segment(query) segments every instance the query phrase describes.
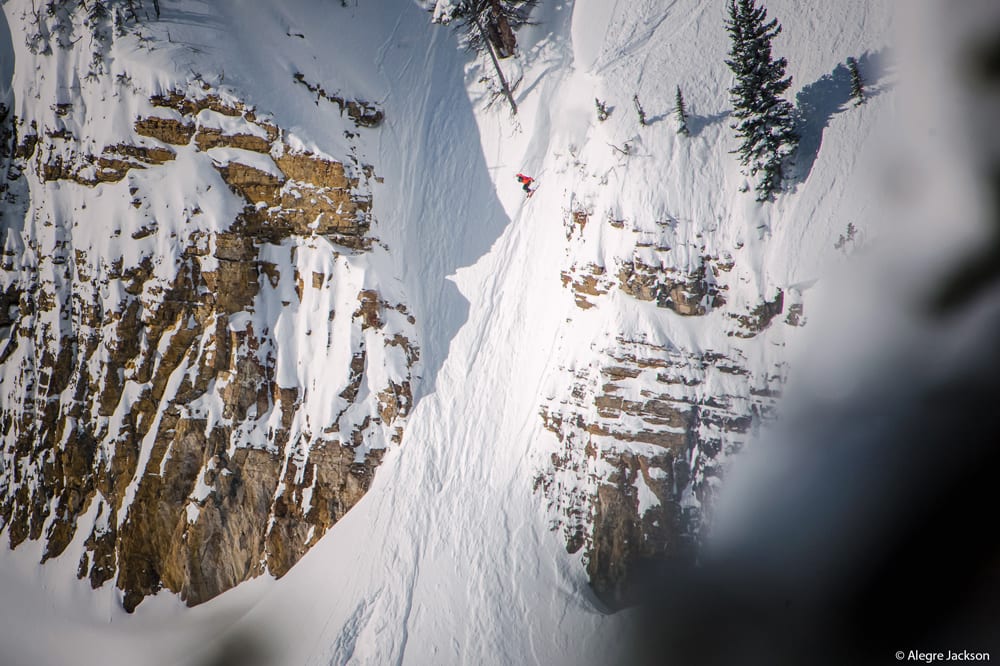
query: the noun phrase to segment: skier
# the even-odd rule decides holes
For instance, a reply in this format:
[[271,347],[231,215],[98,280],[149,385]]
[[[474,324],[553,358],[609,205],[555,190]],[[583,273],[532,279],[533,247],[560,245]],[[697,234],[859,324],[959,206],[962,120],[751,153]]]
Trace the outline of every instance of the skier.
[[533,192],[531,186],[534,181],[534,179],[519,172],[516,176],[517,180],[521,183],[523,190],[528,194],[529,198]]

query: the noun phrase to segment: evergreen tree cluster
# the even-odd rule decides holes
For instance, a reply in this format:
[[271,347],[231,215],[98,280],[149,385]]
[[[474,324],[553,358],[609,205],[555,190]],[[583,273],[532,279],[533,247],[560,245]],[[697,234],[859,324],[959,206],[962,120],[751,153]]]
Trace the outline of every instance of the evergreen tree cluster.
[[788,157],[794,152],[798,142],[794,106],[782,96],[791,84],[791,77],[784,74],[788,62],[783,58],[773,59],[771,49],[771,42],[782,30],[776,19],[768,21],[765,7],[757,7],[754,0],[729,0],[726,28],[731,37],[731,49],[726,63],[733,72],[735,80],[730,92],[733,103],[733,117],[738,121],[732,125],[740,142],[737,152],[747,175],[756,178],[755,188],[758,201],[771,200],[781,186],[784,168]]
[[[732,103],[733,128],[739,144],[733,153],[737,154],[745,175],[752,180],[758,202],[771,201],[782,188],[784,178],[799,142],[798,128],[799,118],[794,106],[785,96],[793,77],[786,75],[787,59],[772,56],[772,42],[783,30],[776,19],[768,20],[767,10],[759,0],[727,0],[727,17],[725,23],[731,42],[726,63],[735,77],[730,92]],[[513,112],[518,113],[510,87],[498,60],[514,55],[516,47],[514,30],[528,21],[528,15],[537,0],[438,0],[435,11],[435,21],[449,23],[454,20],[463,34],[465,43],[470,49],[487,52],[492,60],[499,89],[493,95],[506,97]],[[689,113],[681,88],[677,86],[673,113],[678,134],[690,136]],[[856,105],[865,102],[866,94],[856,59],[848,57],[847,66],[851,76],[851,95]],[[645,127],[663,116],[648,119],[636,93],[633,100],[639,123]],[[603,100],[595,99],[598,121],[608,120],[612,109]]]

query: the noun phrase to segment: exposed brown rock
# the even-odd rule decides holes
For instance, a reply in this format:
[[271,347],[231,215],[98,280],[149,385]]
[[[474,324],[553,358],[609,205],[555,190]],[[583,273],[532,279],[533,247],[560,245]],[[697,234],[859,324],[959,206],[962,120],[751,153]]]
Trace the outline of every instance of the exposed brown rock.
[[751,338],[759,334],[769,326],[774,318],[783,312],[784,306],[784,292],[779,289],[773,301],[764,300],[749,312],[744,314],[730,314],[731,318],[738,324],[738,328],[729,334],[742,338]]
[[364,236],[370,223],[370,197],[357,195],[354,190],[359,180],[346,177],[343,164],[305,153],[286,153],[275,160],[284,179],[237,162],[218,168],[225,181],[251,204],[244,212],[243,223],[250,233],[278,239],[293,233],[305,235],[316,233],[328,236],[341,243],[353,247],[363,248],[367,246]]
[[237,117],[247,113],[247,107],[239,102],[231,104],[224,102],[218,95],[208,94],[197,96],[188,95],[183,92],[174,90],[162,95],[153,95],[150,99],[150,103],[158,107],[175,109],[183,115],[190,116],[196,115],[203,110],[208,109],[230,117]]
[[353,317],[361,319],[363,328],[378,328],[382,326],[382,322],[380,314],[381,304],[378,293],[372,290],[364,290],[359,293],[358,298],[360,305]]
[[794,303],[789,306],[787,315],[785,321],[788,324],[792,326],[801,326],[805,324],[804,309],[804,305],[800,302],[798,303]]
[[[755,376],[746,369],[739,351],[690,353],[622,338],[617,346],[602,353],[603,365],[566,376],[571,384],[567,397],[544,405],[541,414],[545,426],[557,436],[561,447],[552,454],[552,470],[538,475],[536,485],[559,511],[559,525],[570,552],[582,551],[594,591],[608,605],[617,609],[632,602],[646,563],[669,558],[688,557],[701,525],[700,507],[711,507],[719,455],[741,447],[753,422],[743,405],[750,401],[754,413],[762,417],[769,414],[782,381],[779,375]],[[706,393],[722,375],[738,378],[742,387],[734,396]],[[639,488],[656,500],[639,512]],[[569,487],[559,484],[567,473],[578,480]]]
[[347,179],[342,164],[324,159],[309,153],[296,153],[288,152],[276,158],[277,166],[287,178],[321,187],[327,187],[335,189],[345,189],[357,184]]
[[17,147],[14,152],[14,157],[24,160],[29,159],[34,156],[35,151],[38,144],[38,136],[37,129],[32,122],[31,132],[25,134],[21,143]]
[[203,127],[199,128],[193,139],[200,150],[207,150],[216,147],[231,147],[267,154],[271,148],[271,142],[259,136],[248,134],[225,135],[221,130]]
[[[373,452],[361,462],[355,462],[356,455],[353,448],[332,443],[320,443],[311,448],[301,481],[295,481],[299,469],[290,464],[284,480],[286,492],[276,501],[274,513],[275,521],[268,535],[268,569],[276,576],[283,576],[325,532],[327,528],[339,520],[363,495],[368,489],[381,456],[379,452]],[[303,509],[303,492],[310,488],[311,494],[308,509]]]
[[135,160],[152,165],[158,165],[174,159],[176,156],[173,150],[166,148],[158,147],[136,146],[124,143],[119,143],[104,149],[105,154],[115,154],[132,158]]
[[317,95],[317,100],[322,99],[337,105],[340,110],[341,114],[346,113],[359,126],[372,128],[380,125],[384,118],[383,112],[374,104],[358,100],[347,100],[341,96],[329,93],[321,85],[309,83],[301,72],[297,72],[292,76],[295,81]]
[[216,167],[228,185],[251,204],[275,205],[279,203],[279,194],[283,180],[272,174],[238,162],[232,162],[226,165]]
[[604,277],[606,273],[604,267],[593,264],[589,264],[583,271],[564,271],[561,275],[562,284],[572,289],[575,295],[575,304],[582,309],[588,309],[595,306],[588,297],[596,297],[607,293],[608,288]]
[[[218,170],[245,209],[225,232],[197,229],[199,210],[179,212],[191,226],[177,255],[176,275],[166,280],[150,255],[130,265],[125,259],[92,257],[64,239],[66,220],[46,221],[58,239],[48,255],[63,283],[42,282],[34,275],[0,293],[0,329],[10,329],[0,359],[4,363],[17,350],[33,350],[15,374],[31,400],[0,407],[3,460],[13,463],[0,469],[0,527],[13,547],[27,540],[43,540],[44,559],[71,556],[80,576],[98,587],[114,579],[128,611],[159,588],[174,591],[192,605],[263,572],[282,576],[366,491],[383,453],[378,442],[401,441],[403,421],[413,404],[408,374],[379,386],[367,383],[367,340],[360,330],[413,319],[402,304],[388,304],[376,290],[362,291],[350,320],[354,334],[332,344],[349,345],[353,360],[341,394],[347,399],[371,401],[371,415],[350,425],[340,419],[322,426],[322,439],[293,425],[306,397],[301,387],[278,385],[273,333],[252,314],[259,290],[294,280],[301,299],[304,278],[261,260],[262,247],[273,241],[321,234],[359,251],[366,248],[372,198],[363,185],[375,175],[370,167],[294,152],[281,141],[282,132],[241,103],[229,103],[210,93],[191,97],[177,92],[152,98],[155,105],[176,109],[183,118],[139,118],[134,129],[139,135],[200,150],[223,146],[277,155],[275,174],[235,161]],[[37,178],[61,179],[89,186],[123,179],[132,169],[157,169],[176,157],[171,148],[119,142],[93,156],[78,152],[79,138],[67,130],[42,133],[62,143],[59,152],[37,147],[37,127],[20,142],[11,134],[6,157]],[[199,127],[195,115],[206,108],[263,127],[268,139]],[[155,235],[168,222],[136,216],[121,232],[139,240]],[[416,362],[419,352],[398,329],[386,330],[385,345],[402,350],[408,363]],[[242,428],[266,423],[271,414],[281,414],[264,441],[248,441]],[[221,407],[216,422],[207,422],[198,405],[210,390]],[[128,193],[141,208],[144,195],[137,180]],[[311,284],[321,289],[332,276],[314,271]],[[82,551],[69,552],[79,529],[86,535]]]
[[64,159],[63,155],[50,154],[41,165],[40,174],[43,181],[65,180],[92,187],[100,183],[115,182],[121,181],[131,169],[146,169],[150,165],[159,165],[175,158],[173,150],[162,148],[153,148],[120,143],[104,149],[100,156],[85,154],[76,154]]
[[11,326],[17,322],[19,305],[21,297],[21,291],[16,284],[9,284],[5,290],[0,290],[0,328]]
[[621,290],[638,299],[646,301],[655,301],[657,306],[672,310],[678,314],[688,316],[700,316],[705,314],[711,309],[722,306],[725,302],[722,291],[716,283],[711,268],[704,260],[694,272],[686,274],[670,269],[651,266],[637,259],[622,264],[617,277]]
[[195,132],[195,124],[168,118],[150,117],[137,119],[134,126],[137,134],[153,138],[169,144],[182,145],[189,143]]
[[[691,547],[691,536],[683,534],[681,509],[672,493],[673,481],[672,475],[673,459],[669,455],[648,459],[629,453],[621,453],[610,460],[617,470],[609,479],[598,487],[594,505],[593,532],[594,536],[587,563],[587,570],[593,589],[604,602],[613,608],[621,608],[639,600],[645,576],[644,565],[657,563],[669,558],[681,558]],[[658,498],[659,504],[639,516],[636,483],[643,483]],[[656,480],[648,473],[651,466],[659,469],[663,476]]]

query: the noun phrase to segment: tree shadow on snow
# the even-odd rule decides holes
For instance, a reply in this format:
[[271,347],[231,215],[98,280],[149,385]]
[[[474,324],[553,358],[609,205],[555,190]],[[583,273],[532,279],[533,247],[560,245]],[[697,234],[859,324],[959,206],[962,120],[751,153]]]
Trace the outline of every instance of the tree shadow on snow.
[[[794,183],[798,184],[807,180],[820,151],[823,135],[834,115],[852,109],[851,92],[851,74],[844,62],[838,63],[831,73],[824,75],[814,82],[803,87],[796,97],[797,111],[800,119],[798,128],[800,139],[795,160]],[[887,73],[885,49],[873,52],[869,51],[857,58],[858,68],[863,81],[866,99],[871,99],[885,91],[888,86],[882,83]]]
[[687,125],[690,136],[695,137],[701,134],[704,129],[712,125],[722,121],[730,116],[731,111],[728,110],[709,115],[699,115],[691,114],[688,116]]
[[[704,116],[689,113],[687,121],[688,132],[691,137],[697,136],[707,127],[723,120],[730,115],[731,111],[724,111],[718,113]],[[674,111],[666,112],[647,118],[645,125],[650,126],[666,120],[674,115]]]
[[665,112],[652,117],[648,117],[645,124],[648,126],[661,122],[667,118],[670,114]]

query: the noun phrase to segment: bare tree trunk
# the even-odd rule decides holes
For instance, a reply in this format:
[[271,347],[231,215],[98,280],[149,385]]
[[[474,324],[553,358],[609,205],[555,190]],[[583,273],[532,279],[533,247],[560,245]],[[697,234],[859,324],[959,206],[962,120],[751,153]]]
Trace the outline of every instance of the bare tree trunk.
[[518,111],[506,78],[503,73],[492,44],[478,14],[474,16],[477,27],[489,53],[497,75],[500,81],[502,91],[508,102],[514,115],[517,115]]
[[647,121],[646,116],[644,110],[639,101],[638,95],[636,93],[633,98],[634,104],[639,118],[640,124],[644,126],[647,125]]
[[489,0],[493,22],[496,28],[500,43],[499,54],[501,58],[509,57],[515,54],[516,46],[516,38],[510,25],[500,6],[500,0]]

